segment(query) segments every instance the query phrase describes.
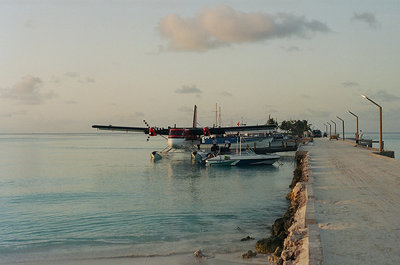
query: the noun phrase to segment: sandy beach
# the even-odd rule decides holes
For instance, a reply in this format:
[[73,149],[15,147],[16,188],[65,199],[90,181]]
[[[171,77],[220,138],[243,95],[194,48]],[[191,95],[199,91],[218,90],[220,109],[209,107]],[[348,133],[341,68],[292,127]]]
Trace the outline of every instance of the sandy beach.
[[103,258],[97,258],[89,259],[91,258],[75,259],[65,259],[34,261],[19,262],[18,264],[41,265],[45,264],[72,265],[104,265],[108,264],[119,265],[130,265],[134,264],[147,265],[157,265],[161,264],[170,265],[189,265],[193,264],[214,265],[230,265],[234,264],[241,265],[249,264],[258,265],[262,265],[269,264],[267,255],[260,254],[253,258],[249,259],[242,259],[242,253],[219,254],[210,256],[199,257],[195,257],[193,253],[181,254],[166,256],[136,257],[125,257]]
[[373,154],[371,150],[355,147],[351,143],[339,141],[329,141],[325,139],[315,139],[313,144],[302,148],[309,152],[309,164],[313,181],[312,185],[315,210],[315,221],[319,229],[324,264],[400,264],[400,164],[397,160]]

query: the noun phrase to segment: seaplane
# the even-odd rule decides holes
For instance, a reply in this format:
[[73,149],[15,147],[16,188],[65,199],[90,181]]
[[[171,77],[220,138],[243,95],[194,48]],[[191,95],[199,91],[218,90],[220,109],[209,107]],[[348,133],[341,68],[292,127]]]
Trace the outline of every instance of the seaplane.
[[147,140],[148,142],[151,137],[160,136],[168,141],[168,146],[164,149],[160,151],[153,151],[151,154],[152,158],[159,159],[164,155],[165,155],[172,150],[183,150],[192,151],[200,149],[203,137],[215,135],[222,135],[228,133],[239,133],[245,131],[276,130],[276,125],[272,124],[247,126],[216,127],[217,126],[209,127],[197,127],[197,107],[195,104],[194,108],[193,123],[192,127],[176,127],[176,126],[164,128],[156,127],[150,127],[148,123],[144,120],[146,127],[130,127],[124,126],[102,125],[92,125],[92,128],[100,130],[132,132],[141,132],[148,135]]

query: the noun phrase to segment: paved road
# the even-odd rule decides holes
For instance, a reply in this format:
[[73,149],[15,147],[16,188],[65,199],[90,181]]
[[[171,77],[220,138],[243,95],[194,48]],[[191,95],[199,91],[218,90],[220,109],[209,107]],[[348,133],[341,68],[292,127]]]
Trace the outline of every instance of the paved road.
[[356,147],[349,143],[338,141],[331,141],[324,139],[315,139],[313,145],[304,147],[309,153],[311,168],[311,173],[314,179],[312,186],[315,198],[315,220],[320,229],[321,242],[324,260],[324,264],[400,264],[400,162],[396,160],[374,154],[370,151],[362,148]]

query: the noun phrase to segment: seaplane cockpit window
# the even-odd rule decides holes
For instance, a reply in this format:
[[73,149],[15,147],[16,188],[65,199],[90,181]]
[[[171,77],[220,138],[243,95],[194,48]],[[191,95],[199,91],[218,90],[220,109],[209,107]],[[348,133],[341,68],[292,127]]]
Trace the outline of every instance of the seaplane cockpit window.
[[184,130],[171,130],[170,133],[170,135],[177,136],[184,136]]

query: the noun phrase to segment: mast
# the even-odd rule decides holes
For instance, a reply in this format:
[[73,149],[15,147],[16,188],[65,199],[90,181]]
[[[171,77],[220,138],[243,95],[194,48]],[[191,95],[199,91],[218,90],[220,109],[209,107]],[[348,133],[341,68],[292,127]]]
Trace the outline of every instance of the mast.
[[215,118],[215,126],[218,127],[218,105],[216,102],[216,106],[215,113],[216,111]]
[[197,105],[194,105],[194,109],[193,122],[193,128],[196,128],[197,126]]
[[222,126],[221,117],[221,108],[219,105],[219,126]]

